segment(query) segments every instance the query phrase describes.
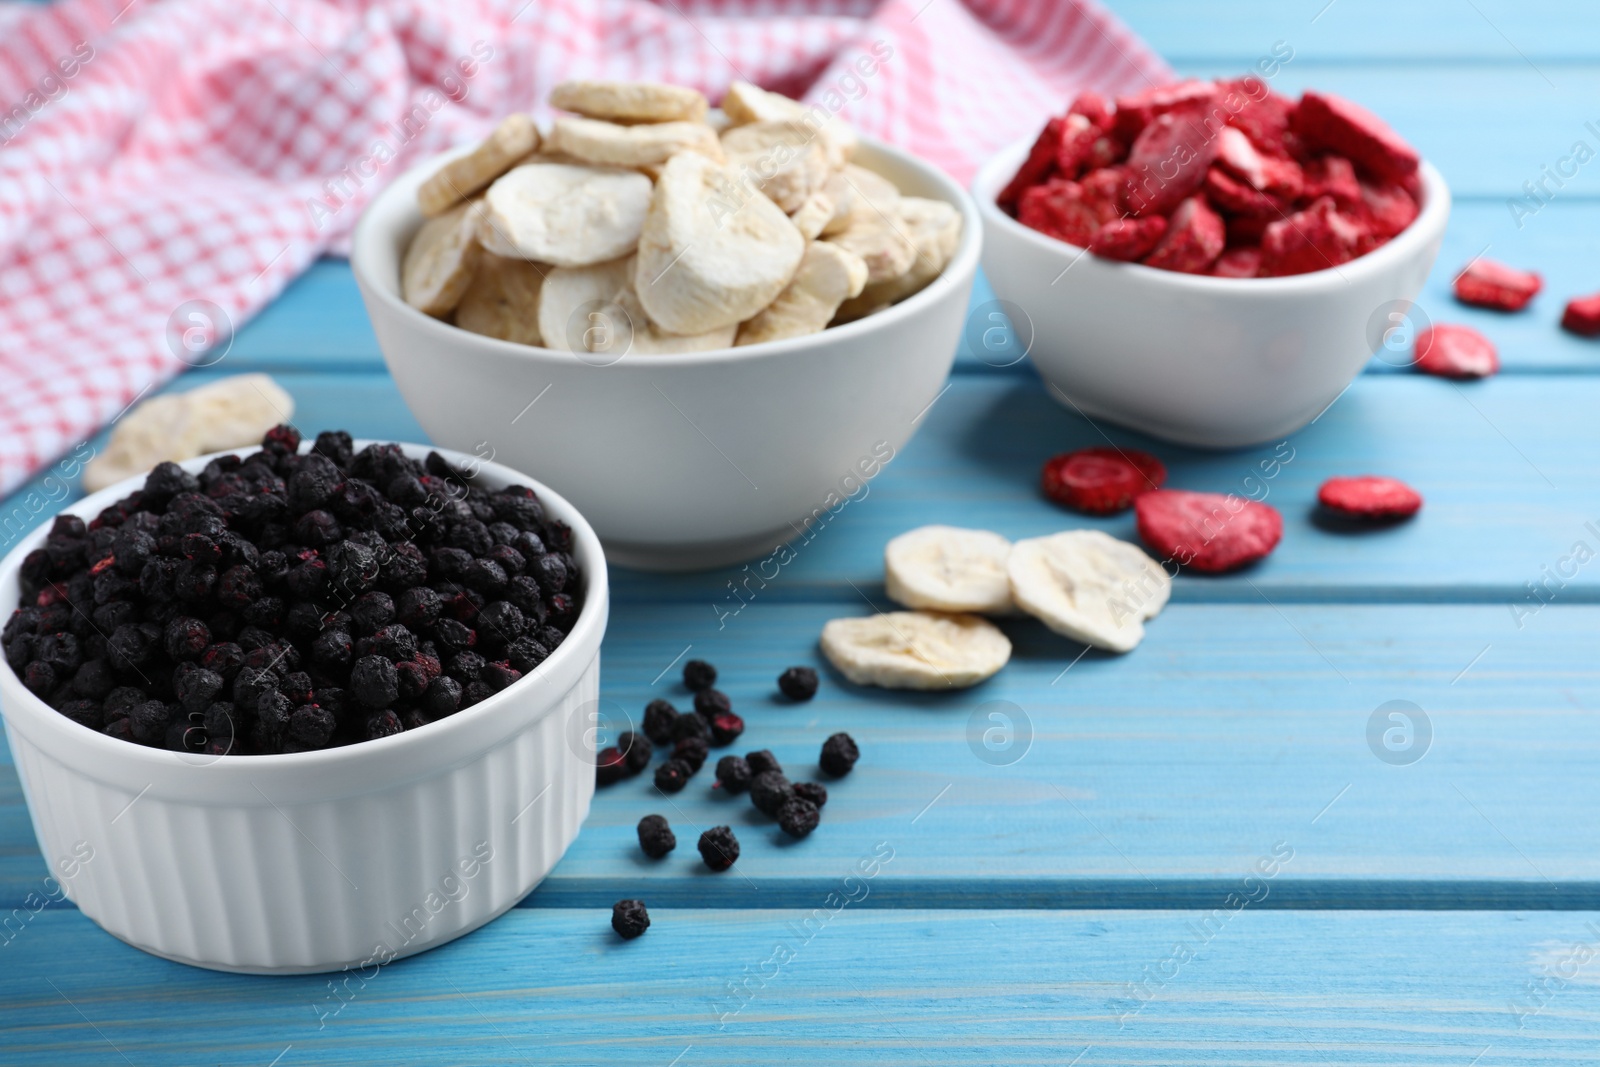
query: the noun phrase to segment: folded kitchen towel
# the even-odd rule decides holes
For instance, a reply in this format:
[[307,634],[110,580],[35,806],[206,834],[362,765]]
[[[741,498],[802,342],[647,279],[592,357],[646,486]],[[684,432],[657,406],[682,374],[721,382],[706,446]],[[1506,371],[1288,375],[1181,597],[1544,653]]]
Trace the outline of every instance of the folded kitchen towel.
[[342,251],[362,207],[383,184],[432,152],[483,135],[501,115],[520,108],[540,114],[551,86],[573,77],[660,80],[696,86],[716,101],[729,81],[746,80],[824,105],[870,134],[926,157],[965,182],[990,152],[1033,129],[1077,89],[1128,92],[1171,78],[1164,63],[1093,0],[453,0],[69,0],[49,6],[0,7],[0,494],[78,445],[133,401],[186,367],[216,363],[234,330],[322,253]]

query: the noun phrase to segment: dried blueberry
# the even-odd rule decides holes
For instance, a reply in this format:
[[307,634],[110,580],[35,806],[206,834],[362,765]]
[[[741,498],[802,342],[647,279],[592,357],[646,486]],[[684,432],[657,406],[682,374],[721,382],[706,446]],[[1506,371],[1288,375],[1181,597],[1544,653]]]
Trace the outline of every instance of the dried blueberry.
[[820,809],[826,804],[828,797],[827,789],[819,783],[811,782],[792,783],[792,790],[795,796],[810,802]]
[[785,670],[778,678],[778,687],[784,696],[793,701],[808,701],[814,697],[818,688],[818,677],[816,671],[810,667],[796,666]]
[[706,866],[713,871],[720,872],[728,869],[738,860],[740,853],[740,847],[736,837],[730,827],[719,826],[706,830],[699,838],[698,849]]
[[673,740],[673,725],[680,715],[671,703],[663,699],[654,699],[646,705],[643,715],[643,731],[655,744],[666,745]]
[[642,817],[637,825],[637,834],[641,849],[652,858],[661,859],[676,848],[676,839],[666,819],[657,813]]
[[791,783],[780,772],[768,771],[755,775],[749,786],[752,803],[757,809],[770,816],[775,815],[785,800],[792,796]]
[[685,686],[691,690],[697,692],[711,688],[715,684],[717,677],[717,670],[706,661],[695,659],[687,662],[683,669],[683,678]]
[[849,734],[840,732],[831,736],[824,742],[819,759],[819,765],[825,773],[835,777],[843,776],[849,773],[859,758],[859,749]]
[[719,760],[715,769],[716,782],[731,795],[739,794],[747,789],[752,778],[750,768],[744,759],[736,755],[728,755]]
[[627,940],[632,940],[642,935],[651,924],[644,902],[637,900],[622,900],[613,905],[611,924],[618,935]]
[[657,789],[664,793],[677,793],[685,787],[694,773],[688,764],[676,759],[671,759],[658,766],[654,775],[654,783]]
[[745,754],[745,758],[753,776],[770,771],[774,771],[782,775],[782,767],[770,750],[759,750]]
[[781,805],[775,814],[780,827],[785,833],[797,838],[803,838],[815,829],[819,822],[819,808],[810,801],[795,795],[790,795]]

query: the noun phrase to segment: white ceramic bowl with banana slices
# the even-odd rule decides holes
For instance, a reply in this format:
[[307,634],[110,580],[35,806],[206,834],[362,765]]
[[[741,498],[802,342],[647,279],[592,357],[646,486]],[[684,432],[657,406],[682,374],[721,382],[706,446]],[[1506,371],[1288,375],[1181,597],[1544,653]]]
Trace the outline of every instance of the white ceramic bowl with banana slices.
[[[470,152],[463,148],[421,163],[375,197],[353,236],[352,265],[386,361],[410,409],[435,443],[528,471],[572,501],[596,527],[612,563],[657,570],[703,569],[769,554],[893,461],[943,387],[959,342],[981,246],[980,216],[968,193],[937,168],[896,149],[861,137],[852,162],[891,181],[904,195],[946,202],[961,216],[961,237],[939,276],[913,295],[864,317],[803,336],[690,352],[624,350],[562,351],[475,334],[407,305],[400,280],[407,248],[425,221],[417,206],[418,190],[441,166]],[[683,151],[665,166],[690,170]]]

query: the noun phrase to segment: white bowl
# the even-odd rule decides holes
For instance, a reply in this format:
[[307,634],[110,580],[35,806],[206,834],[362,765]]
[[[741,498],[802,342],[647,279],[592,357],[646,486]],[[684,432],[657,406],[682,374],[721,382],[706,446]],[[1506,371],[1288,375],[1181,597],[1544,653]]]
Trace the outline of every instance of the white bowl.
[[[312,753],[218,757],[148,748],[98,733],[69,720],[29,692],[10,668],[0,664],[0,708],[35,832],[48,866],[81,911],[122,941],[168,959],[213,969],[253,973],[307,973],[345,968],[369,981],[383,963],[459,937],[509,910],[549,872],[575,837],[593,796],[595,772],[585,714],[598,698],[599,651],[608,613],[607,574],[598,539],[578,511],[558,494],[505,467],[483,462],[480,477],[490,488],[518,482],[535,490],[549,514],[570,524],[585,585],[582,609],[568,638],[531,674],[491,697],[438,722],[382,739]],[[48,534],[46,523],[0,561],[0,601],[7,615],[19,599],[19,564]],[[87,520],[143,482],[138,477],[90,496],[67,510]],[[198,472],[210,456],[181,464]],[[406,445],[406,453],[421,458],[429,449]],[[441,453],[463,466],[471,457]]]
[[1373,356],[1388,328],[1406,319],[1438,253],[1450,208],[1449,188],[1431,164],[1421,166],[1424,202],[1413,224],[1381,248],[1337,268],[1277,279],[1231,279],[1185,274],[1103,259],[1024,226],[998,208],[994,198],[1015,173],[1033,140],[1009,146],[986,164],[971,185],[985,228],[984,272],[1013,318],[1026,317],[1015,327],[1052,395],[1067,407],[1185,445],[1222,449],[1276,440],[1308,423],[1337,398]]
[[367,207],[353,238],[352,265],[382,351],[407,403],[432,440],[467,452],[490,448],[505,462],[529,471],[570,498],[594,524],[613,562],[652,569],[697,569],[767,554],[860,483],[864,469],[903,446],[943,387],[959,341],[981,246],[980,221],[970,197],[941,171],[904,153],[863,139],[856,161],[893,179],[906,193],[947,200],[962,212],[965,233],[949,266],[929,288],[884,311],[816,335],[745,347],[682,355],[630,355],[603,367],[593,357],[509,343],[457,329],[408,307],[399,296],[399,263],[420,221],[415,189],[448,155],[423,163],[394,182]]

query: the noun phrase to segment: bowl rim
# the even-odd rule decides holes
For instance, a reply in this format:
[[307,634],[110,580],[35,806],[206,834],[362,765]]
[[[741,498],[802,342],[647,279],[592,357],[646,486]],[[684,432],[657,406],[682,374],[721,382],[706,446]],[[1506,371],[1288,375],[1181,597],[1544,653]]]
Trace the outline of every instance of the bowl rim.
[[1037,136],[1032,134],[1008,145],[987,159],[969,186],[987,231],[992,228],[1071,262],[1087,257],[1100,269],[1123,271],[1129,278],[1181,292],[1239,295],[1250,293],[1277,294],[1335,288],[1355,281],[1350,275],[1378,274],[1417,254],[1443,230],[1448,218],[1452,197],[1444,177],[1425,159],[1418,165],[1424,193],[1422,208],[1412,223],[1379,248],[1340,265],[1302,274],[1265,278],[1230,278],[1171,271],[1089,255],[1086,249],[1046,235],[1024,225],[999,208],[995,197],[1025,156]]
[[[308,772],[327,772],[384,759],[414,761],[424,746],[441,748],[444,741],[507,713],[509,705],[547,686],[556,676],[579,676],[597,655],[610,609],[608,575],[598,535],[569,500],[542,483],[494,461],[431,445],[398,442],[413,459],[434,451],[457,467],[473,466],[494,485],[520,484],[533,489],[549,514],[572,527],[575,557],[581,562],[585,598],[566,640],[525,677],[474,705],[428,725],[378,739],[308,752],[227,758],[155,748],[114,738],[70,720],[27,689],[8,663],[0,663],[4,695],[0,710],[8,728],[41,731],[42,737],[29,736],[30,742],[41,747],[72,744],[85,754],[77,766],[85,774],[93,760],[110,760],[122,769],[174,775],[216,774],[213,768],[226,767],[248,780],[301,776]],[[21,540],[0,562],[0,589],[11,589],[26,555],[43,543],[56,516],[74,514],[88,522],[102,509],[141,486],[146,476],[141,473],[64,506]],[[185,470],[199,471],[215,457],[249,451],[233,448],[179,462]],[[529,718],[538,719],[557,708],[553,700]],[[356,439],[357,448],[385,441]],[[312,440],[303,439],[300,451],[309,450]],[[391,780],[397,784],[407,779],[400,773]]]
[[[867,161],[857,154],[851,161],[863,166],[877,154],[914,173],[937,189],[940,197],[957,209],[964,223],[959,245],[938,277],[920,291],[884,309],[852,322],[804,336],[698,352],[642,355],[630,361],[625,355],[604,366],[608,369],[704,366],[779,357],[889,329],[956,292],[962,278],[974,272],[980,258],[984,227],[977,205],[964,187],[932,163],[866,135],[858,134],[860,147],[866,149]],[[419,225],[422,217],[415,205],[415,188],[441,164],[471,151],[476,142],[445,150],[415,164],[376,195],[364,209],[353,231],[350,265],[367,300],[378,300],[403,321],[441,343],[472,344],[491,352],[514,356],[534,363],[594,366],[572,352],[506,341],[466,331],[428,315],[404,302],[397,289],[376,276],[373,261],[380,243],[399,229]],[[395,211],[403,221],[380,229],[380,215]],[[411,202],[404,208],[397,208],[394,201],[403,196]]]

